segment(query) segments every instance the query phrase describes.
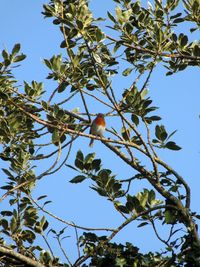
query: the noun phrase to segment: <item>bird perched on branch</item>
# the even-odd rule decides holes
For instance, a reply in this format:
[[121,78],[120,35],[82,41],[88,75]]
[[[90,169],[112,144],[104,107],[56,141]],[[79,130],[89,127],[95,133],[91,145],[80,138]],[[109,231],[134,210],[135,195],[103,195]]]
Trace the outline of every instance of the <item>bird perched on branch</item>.
[[[105,130],[106,126],[105,119],[104,120],[104,115],[101,113],[99,113],[95,119],[93,121],[91,126],[90,133],[91,134],[101,137],[103,137],[103,134]],[[89,146],[92,147],[93,145],[94,139],[91,139]]]

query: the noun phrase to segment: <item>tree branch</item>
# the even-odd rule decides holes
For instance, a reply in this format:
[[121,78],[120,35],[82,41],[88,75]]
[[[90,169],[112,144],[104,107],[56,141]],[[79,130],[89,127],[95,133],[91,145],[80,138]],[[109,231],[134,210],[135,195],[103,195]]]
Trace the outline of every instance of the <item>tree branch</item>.
[[20,263],[24,264],[28,267],[28,266],[37,267],[44,267],[46,266],[42,264],[37,261],[36,261],[25,256],[17,252],[16,252],[12,249],[0,245],[0,254],[6,256],[16,259]]

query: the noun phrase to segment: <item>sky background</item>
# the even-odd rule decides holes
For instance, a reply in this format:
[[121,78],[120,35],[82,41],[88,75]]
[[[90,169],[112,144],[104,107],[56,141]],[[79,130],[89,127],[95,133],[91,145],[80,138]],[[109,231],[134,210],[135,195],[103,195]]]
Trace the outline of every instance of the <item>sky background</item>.
[[[199,118],[200,110],[199,106],[200,94],[200,71],[196,68],[189,68],[184,71],[172,76],[165,76],[166,71],[163,67],[159,67],[153,74],[149,87],[150,91],[150,95],[154,101],[154,105],[159,107],[157,114],[163,118],[162,122],[166,127],[169,132],[178,130],[173,139],[177,144],[184,148],[178,152],[164,150],[160,152],[161,158],[178,171],[186,180],[190,184],[192,192],[192,210],[200,213],[199,198],[200,179],[199,175],[200,155],[200,123]],[[40,0],[0,0],[0,50],[5,49],[11,50],[15,43],[20,43],[22,48],[22,52],[27,55],[26,60],[22,62],[21,67],[15,70],[16,77],[19,82],[18,85],[23,84],[23,79],[30,83],[33,79],[39,82],[43,81],[48,97],[55,88],[57,84],[45,79],[48,74],[48,70],[42,62],[44,58],[49,58],[56,54],[65,53],[60,47],[62,39],[59,29],[51,23],[51,19],[44,19],[42,13],[42,5],[48,2]],[[66,220],[74,222],[79,225],[89,227],[117,227],[124,220],[114,210],[111,203],[98,195],[90,189],[91,183],[87,181],[78,185],[68,183],[76,174],[67,168],[63,168],[63,170],[56,174],[39,181],[33,195],[35,198],[41,195],[47,194],[49,200],[54,201],[46,207],[50,211]],[[131,169],[127,167],[108,151],[101,143],[96,141],[92,150],[88,148],[89,139],[82,138],[73,147],[71,156],[68,163],[73,165],[73,158],[79,148],[86,154],[95,151],[98,158],[102,158],[102,163],[105,168],[112,168],[113,173],[115,173],[119,179],[131,177],[134,173]],[[136,227],[137,223],[133,223],[118,235],[114,241],[119,242],[129,241],[140,248],[142,252],[147,252],[155,249],[162,248],[162,246],[153,233],[149,225],[141,229]],[[107,9],[114,13],[112,0],[105,0],[101,1],[95,0],[91,0],[91,7],[94,12],[95,16],[106,17],[106,13]],[[73,229],[66,229],[66,235],[71,236],[63,242],[66,251],[73,261],[77,256],[76,246],[74,240],[75,234]],[[133,193],[137,193],[142,188],[148,185],[138,180],[131,189]],[[123,88],[127,78],[123,78],[113,82],[114,89]],[[54,229],[59,230],[63,226],[54,220],[49,219],[53,224]],[[108,128],[113,127],[117,127],[112,119],[107,119]],[[107,112],[99,110],[90,103],[91,112]],[[57,250],[57,245],[54,241],[53,247],[56,255],[60,256],[61,252]],[[72,102],[70,108],[81,107],[79,103]],[[5,208],[7,202],[1,203],[1,210]],[[39,166],[38,173],[41,173],[43,166]],[[51,164],[51,161],[46,161],[47,166]],[[147,243],[147,238],[152,241]]]

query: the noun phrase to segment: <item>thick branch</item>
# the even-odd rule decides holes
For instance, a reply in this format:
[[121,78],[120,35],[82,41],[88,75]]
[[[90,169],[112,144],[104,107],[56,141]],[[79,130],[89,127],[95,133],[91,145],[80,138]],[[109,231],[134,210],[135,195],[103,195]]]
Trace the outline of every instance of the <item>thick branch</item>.
[[12,249],[8,248],[4,246],[0,246],[0,255],[5,256],[7,256],[15,259],[25,266],[41,267],[45,267],[45,266],[37,261],[36,261],[25,256],[17,252],[16,252]]

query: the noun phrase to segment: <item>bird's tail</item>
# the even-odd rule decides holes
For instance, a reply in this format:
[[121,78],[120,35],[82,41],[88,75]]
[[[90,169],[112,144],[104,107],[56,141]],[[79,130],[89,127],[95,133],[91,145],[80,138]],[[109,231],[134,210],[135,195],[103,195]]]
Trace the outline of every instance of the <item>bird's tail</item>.
[[93,140],[92,138],[89,144],[90,147],[92,147],[94,142],[94,138]]

